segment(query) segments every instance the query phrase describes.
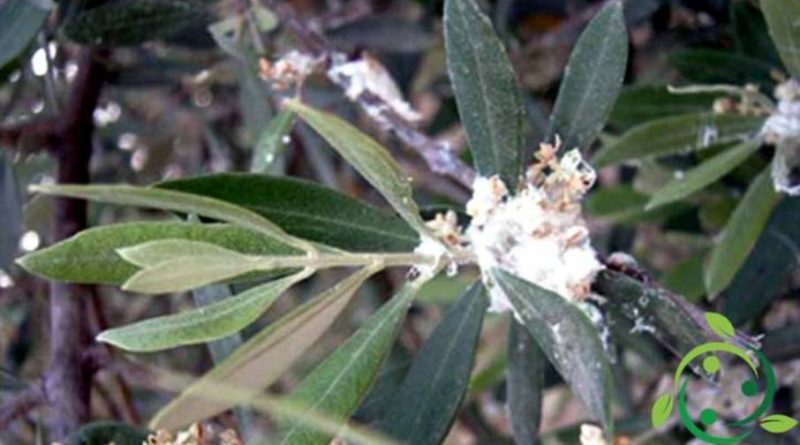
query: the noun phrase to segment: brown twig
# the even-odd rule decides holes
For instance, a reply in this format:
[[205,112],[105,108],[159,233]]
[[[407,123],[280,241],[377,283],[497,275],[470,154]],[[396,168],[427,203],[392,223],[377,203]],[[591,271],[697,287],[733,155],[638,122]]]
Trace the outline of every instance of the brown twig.
[[43,392],[40,383],[29,387],[16,394],[14,397],[8,400],[0,406],[0,430],[4,430],[14,421],[18,418],[24,415],[43,402]]
[[[90,393],[92,369],[84,354],[91,342],[85,317],[85,304],[88,293],[85,286],[56,282],[52,282],[50,293],[50,342],[49,367],[45,381],[45,396],[52,411],[49,420],[50,433],[53,439],[61,440],[90,417]],[[97,105],[107,73],[105,66],[98,60],[106,54],[103,50],[83,49],[79,56],[79,71],[60,119],[53,151],[58,161],[57,182],[62,183],[83,184],[89,182],[89,166],[94,128],[93,113]],[[53,241],[64,240],[86,227],[87,207],[84,201],[69,199],[59,199],[54,203]]]
[[37,138],[41,143],[34,150],[47,150],[51,149],[53,141],[57,134],[58,125],[55,120],[49,119],[47,120],[35,120],[7,126],[0,127],[0,145],[9,150],[16,150],[19,142],[24,139],[31,137]]

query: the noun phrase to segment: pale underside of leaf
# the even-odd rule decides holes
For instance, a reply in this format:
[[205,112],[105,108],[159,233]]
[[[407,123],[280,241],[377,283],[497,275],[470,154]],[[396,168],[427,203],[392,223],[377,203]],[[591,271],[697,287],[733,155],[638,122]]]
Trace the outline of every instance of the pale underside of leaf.
[[219,339],[238,332],[254,321],[272,305],[276,299],[292,286],[310,275],[306,270],[296,274],[260,285],[215,303],[177,314],[153,318],[126,326],[105,331],[98,335],[97,340],[111,344],[125,350],[137,352],[151,352],[185,345],[201,343]]
[[224,401],[207,400],[201,395],[220,385],[241,388],[251,394],[257,393],[271,385],[320,338],[350,301],[359,287],[373,274],[379,271],[381,267],[366,267],[353,274],[316,298],[295,309],[251,338],[221,363],[187,389],[158,413],[150,423],[153,428],[165,428],[171,430],[213,416],[244,400]]
[[216,258],[233,262],[247,260],[247,256],[235,251],[210,243],[178,239],[166,239],[153,241],[119,249],[116,252],[125,260],[137,266],[144,268],[156,266],[165,262],[194,257]]
[[122,286],[123,290],[150,294],[180,292],[240,276],[258,270],[255,263],[249,258],[243,256],[234,259],[227,257],[203,256],[194,256],[192,257],[182,257],[163,262],[155,266],[140,270],[131,277]]
[[260,233],[231,224],[203,224],[172,221],[160,221],[158,222],[139,222],[115,224],[90,228],[72,237],[53,246],[38,250],[18,259],[17,263],[30,272],[50,279],[64,282],[95,283],[121,285],[140,269],[124,260],[118,254],[116,250],[152,241],[168,239],[180,239],[210,243],[249,255],[282,255],[297,254],[301,252]]

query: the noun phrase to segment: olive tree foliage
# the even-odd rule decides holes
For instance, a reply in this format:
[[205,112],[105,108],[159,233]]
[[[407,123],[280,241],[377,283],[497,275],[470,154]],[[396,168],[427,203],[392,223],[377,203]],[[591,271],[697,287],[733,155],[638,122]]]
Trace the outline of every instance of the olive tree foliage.
[[[415,200],[413,183],[391,151],[348,119],[329,111],[303,89],[303,79],[278,102],[264,94],[263,36],[281,27],[300,26],[297,19],[255,2],[223,17],[209,2],[194,0],[132,1],[73,6],[58,31],[75,43],[124,50],[147,41],[170,38],[184,27],[202,27],[235,67],[243,93],[241,104],[252,150],[248,173],[221,173],[155,182],[148,186],[93,184],[41,184],[30,187],[39,200],[44,195],[162,212],[167,218],[99,225],[15,260],[28,273],[58,282],[111,285],[132,293],[130,299],[193,291],[196,298],[215,289],[225,290],[191,309],[108,328],[94,340],[147,361],[146,353],[207,344],[216,359],[213,367],[188,383],[148,421],[147,428],[175,431],[235,409],[239,422],[255,409],[275,421],[269,444],[328,444],[334,436],[365,444],[435,444],[443,442],[466,402],[486,378],[504,381],[511,433],[518,444],[536,443],[546,375],[553,368],[581,402],[587,422],[599,425],[608,441],[615,437],[614,405],[624,406],[615,371],[624,368],[617,353],[622,346],[651,355],[655,344],[637,332],[646,331],[677,356],[714,337],[693,305],[643,274],[637,264],[609,257],[590,283],[593,297],[577,302],[501,266],[487,268],[466,245],[448,242]],[[693,262],[691,272],[702,270],[703,295],[743,294],[748,272],[772,260],[763,248],[765,230],[787,231],[793,240],[799,235],[789,223],[795,202],[774,189],[767,163],[783,162],[793,168],[794,148],[779,148],[771,160],[758,155],[763,145],[773,143],[760,131],[778,106],[750,86],[704,85],[691,77],[692,62],[683,61],[690,85],[683,88],[635,87],[623,90],[629,43],[622,1],[609,1],[596,11],[572,49],[542,143],[582,153],[597,167],[637,160],[641,175],[667,169],[658,159],[697,152],[699,162],[673,180],[647,191],[597,186],[585,205],[590,215],[629,223],[697,206],[706,212],[706,201],[693,201],[698,192],[733,174],[748,186],[704,262]],[[513,66],[490,20],[476,0],[445,0],[443,30],[448,74],[473,166],[462,178],[500,178],[511,199],[523,189],[532,159],[525,138],[529,120]],[[384,199],[391,212],[322,184],[281,175],[286,140],[302,124],[320,138]],[[391,268],[406,271],[405,279],[347,340],[332,350],[284,396],[264,395],[322,339],[369,279]],[[416,352],[392,391],[382,389],[389,357],[408,312],[422,288],[459,273],[460,292]],[[1,66],[11,64],[30,44],[53,6],[31,1],[11,1],[1,5],[0,18],[16,25],[2,30]],[[786,18],[800,15],[789,2],[764,0],[761,7],[778,51],[758,63],[778,70],[782,59],[790,76],[797,72],[796,28]],[[476,372],[476,351],[490,318],[486,311],[499,292],[509,303],[507,348],[498,360],[499,378]],[[286,293],[328,269],[343,269],[346,275],[254,332],[247,332]],[[401,120],[363,107],[382,127],[408,143],[410,139]],[[311,64],[336,64],[335,55],[324,48],[306,48]],[[729,316],[737,322],[747,321],[740,307],[749,296],[726,297]],[[359,413],[376,398],[382,409],[366,421]],[[665,106],[654,117],[635,111],[656,103]],[[715,111],[711,104],[722,96],[737,106]],[[108,425],[90,425],[83,435],[106,434]],[[463,201],[450,209],[460,216],[470,213]],[[20,216],[12,212],[0,218],[17,227]],[[736,168],[754,157],[756,167],[740,173]],[[792,273],[775,267],[770,283]],[[758,36],[742,36],[744,52]],[[141,435],[120,425],[118,434]],[[461,217],[457,235],[470,225]],[[469,168],[448,157],[446,165]],[[0,169],[0,187],[4,184],[9,175]],[[772,78],[752,78],[748,82],[772,82]],[[352,97],[347,97],[363,106],[364,96]],[[17,233],[2,234],[16,243]],[[674,56],[691,61],[692,53]]]

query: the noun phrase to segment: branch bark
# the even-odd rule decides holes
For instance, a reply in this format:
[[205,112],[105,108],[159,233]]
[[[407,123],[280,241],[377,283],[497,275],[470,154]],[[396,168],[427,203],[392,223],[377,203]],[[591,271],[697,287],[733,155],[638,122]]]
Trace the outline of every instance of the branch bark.
[[14,421],[18,418],[24,415],[32,409],[39,405],[43,400],[42,388],[38,384],[29,387],[22,391],[16,394],[14,398],[7,400],[0,408],[0,430],[4,430]]
[[[56,282],[52,282],[50,290],[50,339],[49,368],[45,381],[45,396],[51,411],[49,425],[52,439],[61,440],[90,417],[90,389],[92,372],[91,365],[85,354],[90,344],[90,338],[85,318],[88,293],[85,286]],[[89,183],[89,166],[94,128],[93,117],[107,72],[105,66],[98,60],[105,55],[102,50],[82,49],[79,58],[79,72],[61,117],[53,150],[58,162],[57,183]],[[53,241],[64,240],[86,227],[87,207],[84,201],[69,199],[59,199],[55,202],[52,232]]]

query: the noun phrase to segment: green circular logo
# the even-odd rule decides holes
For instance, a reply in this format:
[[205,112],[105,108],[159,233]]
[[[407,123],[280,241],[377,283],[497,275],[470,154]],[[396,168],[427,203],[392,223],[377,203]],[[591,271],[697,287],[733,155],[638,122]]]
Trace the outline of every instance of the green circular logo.
[[[797,426],[797,421],[787,416],[777,414],[765,416],[771,405],[776,391],[776,379],[772,366],[762,352],[748,347],[749,352],[735,345],[723,342],[712,342],[698,345],[683,356],[674,374],[672,391],[659,396],[653,405],[651,412],[652,427],[660,427],[671,415],[677,397],[677,409],[681,422],[695,437],[707,443],[720,445],[739,443],[758,427],[772,433],[783,433]],[[742,383],[740,387],[741,393],[746,397],[756,397],[759,393],[758,382],[763,375],[764,383],[763,398],[758,406],[749,415],[742,419],[724,421],[725,425],[740,433],[725,437],[713,435],[707,432],[709,427],[720,421],[719,413],[710,408],[703,409],[697,419],[692,418],[687,408],[686,399],[687,379],[683,378],[684,373],[694,361],[702,357],[701,369],[711,377],[721,372],[721,361],[719,357],[721,353],[729,354],[744,362],[750,370],[751,378]],[[706,313],[706,320],[709,326],[716,334],[725,339],[733,338],[736,332],[729,320],[720,314]]]

